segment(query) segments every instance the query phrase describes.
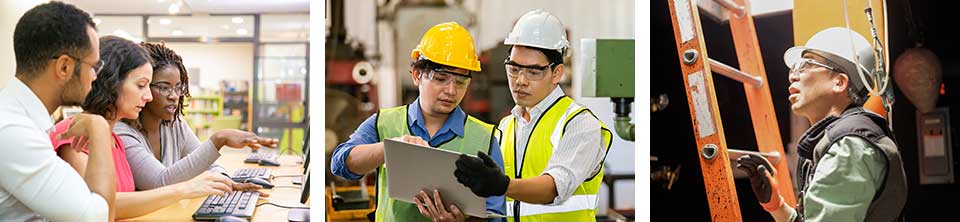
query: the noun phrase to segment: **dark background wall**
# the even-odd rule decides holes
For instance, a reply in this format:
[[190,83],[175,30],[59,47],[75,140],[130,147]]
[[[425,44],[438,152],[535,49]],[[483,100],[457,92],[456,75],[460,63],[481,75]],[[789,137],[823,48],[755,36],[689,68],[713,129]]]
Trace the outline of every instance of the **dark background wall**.
[[[651,183],[651,220],[656,221],[709,221],[710,215],[693,136],[692,126],[677,55],[667,0],[651,0],[651,71],[648,75],[651,82],[650,96],[654,97],[665,93],[672,103],[664,110],[651,114],[651,155],[658,158],[650,164],[654,170],[661,166],[682,166],[679,178],[670,189],[663,188],[655,181]],[[960,197],[960,185],[919,185],[918,180],[917,141],[915,108],[894,85],[896,94],[893,120],[895,136],[901,150],[909,185],[909,197],[905,214],[910,221],[924,221],[952,214],[952,203]],[[940,2],[922,0],[909,2],[915,20],[924,25],[920,28],[926,36],[924,45],[940,57],[943,68],[945,94],[940,97],[937,107],[952,107],[952,126],[958,125],[960,106],[957,101],[958,92],[953,88],[960,89],[960,58],[954,54],[959,48],[953,41],[960,38],[946,33],[957,31],[947,16],[956,7]],[[785,148],[790,141],[790,112],[787,97],[787,67],[783,64],[782,53],[793,46],[793,20],[791,12],[754,17],[754,19],[782,138]],[[714,76],[716,90],[728,147],[753,150],[757,149],[742,84],[721,76]],[[701,22],[708,54],[712,58],[734,67],[738,64],[728,23],[718,23],[701,13]],[[888,30],[891,71],[897,57],[905,50],[914,46],[915,41],[908,31],[906,16],[906,0],[888,0]],[[744,221],[773,221],[757,203],[746,179],[739,179],[736,183]],[[954,136],[954,150],[959,151],[960,140]],[[960,158],[954,151],[954,161]],[[957,136],[956,127],[951,127]],[[957,160],[953,168],[958,169]],[[955,169],[955,177],[960,175]]]

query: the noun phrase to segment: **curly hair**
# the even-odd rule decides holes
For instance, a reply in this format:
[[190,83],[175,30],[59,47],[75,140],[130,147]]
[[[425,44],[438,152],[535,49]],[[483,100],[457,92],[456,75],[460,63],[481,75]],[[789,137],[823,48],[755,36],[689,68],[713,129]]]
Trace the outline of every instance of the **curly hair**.
[[54,1],[36,6],[25,13],[17,23],[13,35],[16,66],[16,76],[31,79],[36,77],[36,73],[42,71],[51,58],[65,54],[79,58],[83,58],[92,48],[91,41],[87,33],[87,26],[96,30],[96,26],[89,14],[72,5]]
[[[161,70],[165,68],[176,68],[180,74],[180,82],[186,85],[189,81],[189,76],[180,56],[170,49],[166,47],[164,42],[156,43],[141,42],[140,44],[148,53],[152,61],[152,67],[154,71]],[[184,103],[184,98],[189,98],[190,96],[189,87],[185,87],[178,101],[173,121],[178,121],[183,114],[183,109],[186,105]],[[124,121],[130,126],[144,133],[142,122],[143,115],[142,115],[135,121]],[[167,124],[172,121],[163,120],[162,123]]]
[[91,89],[85,100],[80,106],[87,112],[103,116],[104,118],[111,119],[115,118],[117,114],[116,105],[119,95],[119,90],[123,81],[127,78],[129,72],[145,64],[150,62],[150,58],[145,50],[134,42],[115,36],[105,36],[100,38],[100,57],[104,62],[102,70],[97,74],[97,78],[93,81]]

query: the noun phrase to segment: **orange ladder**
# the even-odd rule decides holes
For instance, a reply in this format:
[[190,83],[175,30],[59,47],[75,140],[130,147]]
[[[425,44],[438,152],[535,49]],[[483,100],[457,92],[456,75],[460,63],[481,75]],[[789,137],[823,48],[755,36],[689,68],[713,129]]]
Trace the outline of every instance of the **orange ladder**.
[[698,150],[700,164],[703,175],[712,221],[741,221],[741,213],[734,182],[734,178],[720,116],[711,69],[718,73],[743,83],[754,129],[760,153],[778,153],[780,161],[771,161],[778,172],[775,176],[780,187],[780,194],[789,206],[796,206],[796,201],[776,117],[758,43],[754,22],[748,11],[749,6],[746,0],[715,0],[729,11],[729,22],[741,71],[711,59],[707,56],[696,0],[668,0],[671,14],[677,48]]

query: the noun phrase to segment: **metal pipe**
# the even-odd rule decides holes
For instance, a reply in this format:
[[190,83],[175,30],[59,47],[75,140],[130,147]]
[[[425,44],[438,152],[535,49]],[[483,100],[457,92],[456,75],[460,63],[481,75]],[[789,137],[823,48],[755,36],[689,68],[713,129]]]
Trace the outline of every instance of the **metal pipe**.
[[710,58],[709,61],[711,70],[717,73],[740,82],[750,84],[756,87],[761,87],[763,84],[763,78],[749,74],[741,71],[722,63]]
[[742,156],[750,154],[754,154],[762,156],[768,160],[773,167],[781,161],[781,156],[776,152],[769,152],[765,153],[754,151],[741,150],[737,149],[727,148],[728,157],[730,161],[731,167],[733,170],[734,179],[749,178],[749,175],[745,171],[737,169],[737,159]]
[[635,124],[630,123],[631,118],[629,116],[630,112],[630,105],[633,101],[633,98],[622,98],[616,97],[618,98],[610,98],[615,104],[615,111],[616,115],[615,120],[615,133],[620,137],[625,140],[630,141],[634,141],[635,131]]
[[778,164],[781,159],[780,154],[776,152],[765,152],[767,153],[762,152],[743,150],[737,149],[727,148],[728,157],[729,157],[731,161],[736,161],[736,158],[743,156],[752,154],[761,156],[765,158],[772,164]]
[[746,10],[744,6],[740,5],[739,5],[731,0],[713,0],[725,8],[734,13],[738,17],[736,18],[741,18],[746,15]]

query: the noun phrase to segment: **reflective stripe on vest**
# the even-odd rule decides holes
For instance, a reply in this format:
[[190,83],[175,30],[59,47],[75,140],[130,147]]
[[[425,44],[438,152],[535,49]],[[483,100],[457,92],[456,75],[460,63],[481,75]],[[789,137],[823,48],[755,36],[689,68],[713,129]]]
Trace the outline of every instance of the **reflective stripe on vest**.
[[[531,178],[541,175],[546,167],[554,149],[559,143],[570,120],[577,115],[592,115],[589,109],[573,102],[570,98],[564,96],[555,101],[539,118],[530,135],[518,135],[529,136],[524,153],[516,153],[516,121],[512,115],[504,118],[499,126],[503,132],[500,148],[504,156],[504,172],[511,178]],[[602,163],[595,163],[601,167],[596,175],[589,178],[578,187],[569,199],[558,205],[544,205],[524,203],[507,197],[507,215],[510,222],[518,219],[522,221],[570,221],[595,220],[597,206],[597,194],[602,181],[604,169]],[[612,140],[612,132],[600,121],[601,128],[600,132],[604,144],[604,152],[608,151]],[[517,159],[523,160],[521,164],[517,164]]]
[[[560,205],[548,205],[532,204],[523,202],[519,202],[521,211],[520,213],[520,217],[540,214],[557,213],[576,211],[588,209],[592,210],[596,208],[596,204],[598,201],[599,196],[595,194],[593,195],[573,195],[566,201]],[[515,215],[512,207],[507,207],[506,211],[508,215]],[[512,206],[517,201],[507,201],[506,206]]]
[[[494,126],[486,123],[474,117],[467,115],[464,125],[464,138],[456,136],[435,148],[463,153],[474,154],[478,151],[488,153],[492,142]],[[428,221],[428,219],[422,216],[414,204],[398,201],[388,197],[386,165],[381,165],[378,169],[376,221]],[[408,106],[402,106],[393,108],[379,110],[376,120],[376,124],[378,136],[378,141],[407,135],[411,135],[407,116]]]

